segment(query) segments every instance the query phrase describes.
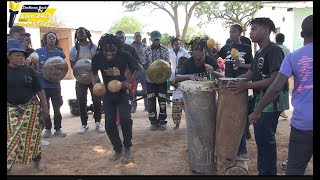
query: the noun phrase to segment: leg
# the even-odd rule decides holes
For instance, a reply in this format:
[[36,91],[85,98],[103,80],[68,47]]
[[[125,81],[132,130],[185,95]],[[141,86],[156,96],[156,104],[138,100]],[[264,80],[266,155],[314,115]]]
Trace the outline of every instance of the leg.
[[100,124],[101,120],[101,97],[100,97],[93,95],[93,88],[92,83],[89,87],[91,94],[92,99],[94,108],[94,116],[93,114],[96,123],[99,122]]
[[176,125],[174,129],[175,129],[179,128],[179,125],[181,120],[183,105],[183,100],[181,99],[173,99],[172,102],[172,117],[173,121]]
[[80,113],[81,122],[84,127],[85,125],[86,127],[88,118],[87,111],[87,96],[88,86],[86,85],[80,84],[77,80],[76,82],[76,87],[75,85],[76,91],[77,101],[78,101]]
[[62,129],[62,116],[60,110],[61,107],[63,103],[63,100],[61,94],[61,88],[54,88],[56,89],[51,89],[52,93],[52,101],[54,113],[54,129],[57,131],[53,134],[55,135],[62,138],[66,136],[66,133],[62,132],[61,127]]
[[136,94],[138,82],[137,80],[136,80],[132,82],[133,88],[134,88],[132,92],[132,104],[131,113],[135,113],[137,108]]
[[152,130],[155,127],[152,127],[157,125],[157,119],[156,102],[156,98],[155,96],[156,88],[154,84],[147,82],[147,90],[148,106],[149,118],[151,125]]
[[117,104],[112,101],[110,95],[108,98],[108,95],[105,95],[103,102],[105,110],[105,126],[106,132],[110,140],[112,145],[115,152],[114,156],[110,158],[111,161],[115,161],[119,159],[122,152],[122,145],[121,140],[119,134],[118,128],[116,124],[116,110]]
[[[51,96],[50,92],[51,93],[50,89],[44,89],[46,97],[47,102],[49,109],[49,113],[50,111],[50,100]],[[49,117],[45,119],[45,129],[50,130],[52,129],[52,124],[51,119],[49,114]]]
[[167,82],[165,82],[163,83],[158,85],[158,100],[160,109],[158,121],[159,125],[164,126],[165,126],[167,122],[166,120],[167,116],[166,111],[166,98],[167,86]]
[[280,112],[262,112],[261,117],[254,125],[254,132],[257,146],[258,150],[258,154],[257,163],[259,175],[277,175],[277,169],[276,162],[277,158],[276,143],[275,135],[278,122],[278,120]]
[[170,90],[170,86],[171,86],[169,81],[166,81],[167,85],[166,97],[166,101],[169,108],[171,106],[170,97],[172,97],[168,94],[167,93],[168,90]]
[[[146,71],[147,70],[143,69],[141,74],[140,77],[140,81],[142,88],[142,90],[143,94],[147,94],[147,90],[146,79]],[[145,110],[148,110],[148,100],[146,96],[144,99],[144,104]]]
[[288,161],[286,171],[286,175],[304,175],[305,171],[310,160],[313,154],[313,131],[302,131],[295,128],[291,126],[291,130],[289,144],[288,157]]
[[249,160],[249,156],[247,151],[246,142],[246,129],[245,129],[242,135],[238,151],[237,155],[238,160]]

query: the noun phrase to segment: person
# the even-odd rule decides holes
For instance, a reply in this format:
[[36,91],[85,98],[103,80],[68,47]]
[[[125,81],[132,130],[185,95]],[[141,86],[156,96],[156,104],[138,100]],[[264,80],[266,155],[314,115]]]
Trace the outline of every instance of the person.
[[[285,38],[284,34],[280,33],[278,33],[275,38],[276,40],[276,44],[283,50],[285,58],[290,52],[290,50],[284,45],[283,44],[283,43],[285,39]],[[287,117],[288,119],[288,117],[285,112],[286,111],[282,111],[280,114],[280,116],[286,119]]]
[[[131,98],[127,91],[130,87],[130,83],[134,80],[138,78],[142,70],[138,63],[131,54],[122,50],[119,42],[115,36],[111,34],[105,34],[100,38],[97,50],[97,54],[93,55],[91,74],[93,86],[97,83],[99,69],[106,87],[111,80],[120,80],[123,88],[118,92],[113,93],[107,90],[103,98],[103,103],[105,110],[105,116],[106,120],[105,127],[108,136],[113,146],[114,154],[109,160],[111,161],[115,161],[121,158],[122,154],[122,149],[124,146],[124,161],[128,161],[131,159],[132,133],[132,124],[133,122],[131,118]],[[124,140],[122,145],[116,121],[116,116],[117,106],[119,106],[120,116],[120,123]],[[124,75],[127,66],[133,73],[128,79]]]
[[[127,52],[133,56],[136,61],[140,64],[142,62],[139,57],[136,50],[132,45],[128,44],[125,43],[126,37],[125,38],[125,33],[122,31],[117,31],[115,35],[118,40],[119,40],[122,50]],[[138,79],[137,79],[133,81],[132,80],[131,89],[130,93],[132,94],[132,106],[131,113],[135,113],[137,108],[137,104],[136,97],[135,93],[137,88],[137,83]]]
[[[153,131],[158,129],[161,130],[166,130],[166,125],[167,121],[166,120],[167,116],[166,109],[166,103],[167,85],[167,81],[164,82],[160,84],[152,83],[149,79],[147,76],[147,90],[148,106],[148,110],[149,118],[151,125],[149,129]],[[160,44],[161,34],[159,31],[152,31],[150,35],[151,37],[152,44],[151,45],[147,47],[145,55],[146,66],[148,67],[150,64],[156,60],[161,59],[170,63],[169,57],[169,53],[168,49],[164,46]],[[159,115],[157,118],[156,101],[156,97],[158,97],[158,99],[160,110]]]
[[[271,32],[275,32],[275,25],[271,19],[263,17],[259,17],[250,20],[249,25],[251,25],[250,37],[253,42],[258,43],[260,49],[256,52],[250,68],[247,72],[238,78],[247,78],[244,80],[230,81],[227,87],[230,91],[234,91],[235,94],[239,92],[246,91],[249,89],[253,89],[255,104],[259,103],[266,91],[266,90],[275,79],[277,75],[284,56],[283,52],[279,46],[269,40]],[[277,163],[276,165],[277,157],[276,142],[275,135],[279,116],[281,111],[289,109],[288,83],[282,90],[276,100],[269,104],[263,111],[259,122],[254,124],[254,131],[256,143],[258,151],[257,162],[258,175],[277,175]]]
[[197,37],[189,42],[191,45],[192,56],[185,61],[181,68],[178,72],[175,79],[175,83],[178,83],[187,80],[201,80],[205,79],[210,80],[212,75],[216,78],[224,77],[221,73],[221,72],[217,63],[218,62],[214,60],[208,56],[206,54],[207,49],[206,42],[199,37]]
[[[134,37],[134,41],[131,45],[135,47],[138,55],[139,57],[140,62],[143,67],[142,73],[141,74],[138,80],[139,80],[140,83],[142,87],[142,91],[145,96],[144,99],[144,110],[147,111],[148,111],[148,104],[146,94],[147,94],[146,79],[146,69],[147,69],[145,61],[144,54],[146,50],[147,46],[144,42],[141,41],[141,37],[142,37],[140,32],[135,32]],[[134,100],[136,100],[136,94],[134,97]],[[136,88],[135,92],[137,90]],[[137,85],[136,87],[138,87]]]
[[[250,46],[251,49],[252,47],[252,43],[250,39],[244,36],[242,36],[241,35],[240,40],[243,44],[246,44]],[[226,42],[226,44],[231,43],[232,43],[231,39],[229,37]]]
[[44,169],[44,165],[41,161],[41,134],[43,127],[43,119],[49,116],[48,106],[44,91],[39,82],[37,74],[33,68],[24,64],[25,59],[28,55],[23,46],[22,42],[18,40],[12,39],[7,41],[7,171],[9,175],[13,165],[18,163],[25,164],[32,162],[30,161],[35,161],[35,167],[40,170]]
[[[54,135],[62,138],[66,136],[66,133],[65,133],[61,130],[62,126],[62,118],[61,114],[60,109],[63,104],[63,100],[61,94],[61,89],[60,82],[50,82],[45,79],[42,75],[42,69],[44,64],[50,57],[59,56],[64,59],[65,57],[64,53],[57,48],[57,37],[55,33],[53,32],[49,32],[44,35],[43,44],[44,42],[44,47],[40,48],[35,51],[39,56],[38,67],[37,71],[39,74],[39,78],[41,85],[44,89],[46,96],[46,101],[47,99],[49,109],[50,109],[50,105],[49,100],[51,99],[52,104],[54,113],[54,128],[55,130]],[[43,135],[43,138],[50,138],[52,134],[51,130],[52,128],[52,124],[50,116],[49,117],[45,119],[45,129],[46,129]]]
[[287,82],[289,78],[293,75],[295,80],[294,83],[294,87],[292,95],[292,105],[294,109],[291,119],[291,131],[289,140],[288,159],[286,166],[286,175],[303,175],[310,160],[313,154],[313,15],[310,15],[303,20],[301,27],[302,29],[301,36],[304,40],[304,46],[290,54],[288,54],[281,65],[279,73],[276,79],[268,89],[266,93],[254,112],[249,116],[249,120],[257,124],[260,120],[262,109],[275,99],[283,87]]
[[[229,43],[222,47],[218,54],[222,59],[225,59],[225,74],[224,72],[225,77],[231,78],[235,78],[247,72],[251,65],[253,59],[252,55],[252,51],[250,46],[241,42],[240,40],[241,34],[243,31],[242,27],[238,24],[233,24],[230,28],[230,37],[231,43]],[[246,127],[244,130],[240,143],[239,150],[238,148],[237,160],[249,160],[249,156],[246,145],[246,136],[247,128],[249,128],[249,123],[246,118],[247,123]],[[238,50],[238,58],[232,57],[231,55],[231,51],[233,48],[237,50]]]
[[181,68],[188,57],[182,56],[178,58],[178,61],[177,66],[173,72],[172,70],[172,74],[170,80],[170,84],[176,89],[173,91],[172,98],[172,118],[175,125],[174,130],[175,128],[175,130],[179,128],[179,125],[181,121],[182,114],[182,110],[184,110],[183,94],[181,90],[177,89],[180,84],[175,82],[175,77],[180,68]]
[[[176,68],[177,68],[178,60],[181,57],[185,57],[189,58],[191,57],[189,53],[182,47],[181,48],[181,43],[179,38],[172,38],[171,43],[171,47],[173,47],[168,50],[169,52],[169,54],[171,66],[171,72],[175,72]],[[170,96],[171,95],[167,94],[167,104],[170,108]],[[170,83],[168,80],[167,90],[170,90]]]
[[12,26],[12,27],[9,31],[9,39],[15,39],[21,41],[22,43],[26,43],[25,42],[26,37],[31,36],[29,35],[31,34],[26,32],[24,27],[20,26]]
[[[75,85],[77,100],[79,105],[80,116],[81,122],[81,126],[78,133],[82,134],[86,132],[89,127],[88,123],[87,106],[87,95],[88,89],[90,90],[92,99],[94,112],[93,116],[95,120],[95,127],[97,131],[101,133],[105,132],[105,127],[101,123],[101,98],[93,94],[93,87],[92,83],[90,84],[83,84],[77,81]],[[87,29],[83,27],[78,27],[80,28],[76,29],[74,40],[75,44],[71,49],[69,54],[69,58],[71,63],[71,67],[73,68],[76,62],[81,59],[92,59],[93,55],[96,53],[97,47],[91,40],[91,33]]]

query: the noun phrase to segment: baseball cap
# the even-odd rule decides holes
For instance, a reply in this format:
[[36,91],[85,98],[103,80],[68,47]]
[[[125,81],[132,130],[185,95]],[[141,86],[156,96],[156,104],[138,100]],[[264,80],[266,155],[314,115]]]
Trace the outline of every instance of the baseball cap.
[[160,40],[161,36],[161,33],[158,31],[152,31],[150,35],[151,37],[151,39],[152,41],[158,39]]
[[28,55],[28,53],[24,48],[24,46],[22,42],[18,40],[13,39],[9,39],[7,42],[7,53],[10,53],[14,51],[23,52],[27,58]]
[[30,34],[26,32],[24,27],[20,26],[12,26],[12,27],[9,32],[9,34],[16,33],[22,34],[28,36],[30,36]]

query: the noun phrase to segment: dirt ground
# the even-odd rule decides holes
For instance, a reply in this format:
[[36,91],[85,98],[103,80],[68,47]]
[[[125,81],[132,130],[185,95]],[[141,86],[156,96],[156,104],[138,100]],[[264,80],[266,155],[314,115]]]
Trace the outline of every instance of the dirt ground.
[[[171,116],[171,108],[167,109],[168,117],[167,131],[149,131],[149,122],[147,112],[143,111],[143,100],[138,101],[138,109],[136,113],[132,114],[133,124],[133,145],[132,149],[133,161],[127,164],[122,163],[121,160],[114,162],[109,162],[108,158],[112,153],[112,146],[105,132],[100,134],[94,127],[94,120],[91,113],[89,116],[89,130],[84,134],[77,134],[81,125],[80,121],[80,117],[74,116],[70,114],[67,99],[75,98],[74,85],[74,81],[65,79],[62,83],[62,95],[64,99],[64,104],[61,109],[63,115],[62,126],[63,131],[67,133],[67,137],[63,138],[52,137],[46,140],[51,144],[42,146],[43,161],[45,164],[45,169],[41,172],[33,168],[33,163],[23,166],[18,164],[13,166],[12,175],[193,175],[188,163],[187,140],[187,132],[184,114],[182,118],[182,123],[179,130],[173,130],[173,124]],[[287,159],[288,141],[290,131],[289,120],[279,118],[279,120],[276,137],[277,139],[278,159],[277,163],[278,169],[278,175],[284,175],[284,171],[280,167],[281,163]],[[250,128],[252,138],[246,142],[251,161],[247,161],[250,175],[257,175],[256,164],[257,150],[254,138],[252,125]],[[306,170],[306,175],[313,175],[313,157]],[[291,118],[292,108],[286,112]],[[104,125],[104,115],[102,122]]]

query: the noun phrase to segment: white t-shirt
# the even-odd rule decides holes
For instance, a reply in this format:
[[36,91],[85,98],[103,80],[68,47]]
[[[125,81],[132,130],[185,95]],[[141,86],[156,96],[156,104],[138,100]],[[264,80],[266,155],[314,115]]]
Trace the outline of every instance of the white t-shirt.
[[170,48],[169,50],[169,54],[171,66],[172,71],[173,73],[176,68],[178,63],[178,59],[183,56],[188,58],[192,57],[190,55],[184,48],[180,47],[179,52],[178,50],[177,56],[173,50],[173,48]]
[[[174,90],[172,95],[172,99],[179,99],[183,98],[183,93],[180,89],[180,81],[178,84],[178,88]],[[176,76],[176,71],[173,71],[170,78],[170,81],[174,80]]]

